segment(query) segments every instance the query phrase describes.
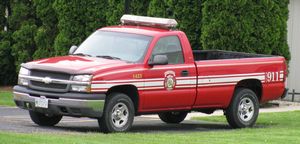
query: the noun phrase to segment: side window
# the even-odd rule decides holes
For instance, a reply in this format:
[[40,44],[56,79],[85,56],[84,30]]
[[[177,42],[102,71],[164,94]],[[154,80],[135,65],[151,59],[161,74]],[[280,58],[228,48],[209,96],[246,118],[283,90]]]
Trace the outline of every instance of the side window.
[[168,63],[171,64],[182,64],[184,63],[184,59],[181,45],[179,40],[177,36],[167,36],[169,37],[164,37],[159,40],[156,44],[154,48],[152,53],[152,57],[155,55],[166,55],[168,58]]

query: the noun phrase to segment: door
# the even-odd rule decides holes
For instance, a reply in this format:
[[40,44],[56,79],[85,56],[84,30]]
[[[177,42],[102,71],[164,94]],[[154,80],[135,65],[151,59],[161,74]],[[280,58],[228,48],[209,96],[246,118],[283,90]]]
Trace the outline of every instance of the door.
[[169,36],[162,37],[157,41],[150,57],[152,58],[156,55],[166,55],[168,58],[168,65],[155,65],[151,67],[144,72],[145,86],[143,92],[143,96],[142,109],[145,111],[168,110],[183,109],[189,109],[193,105],[196,95],[196,71],[194,63],[185,63],[185,61],[181,43],[179,37],[175,35]]

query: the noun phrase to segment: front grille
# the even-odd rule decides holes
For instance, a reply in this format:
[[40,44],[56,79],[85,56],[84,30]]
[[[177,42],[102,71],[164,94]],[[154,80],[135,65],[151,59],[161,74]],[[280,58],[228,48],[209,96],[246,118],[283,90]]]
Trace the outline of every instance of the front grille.
[[[46,91],[61,92],[66,92],[68,89],[68,84],[63,84],[51,83],[47,84],[43,82],[31,80],[29,86],[30,88],[40,90]],[[55,72],[47,71],[35,70],[31,70],[30,75],[35,77],[39,77],[43,78],[48,77],[53,79],[66,80],[70,80],[71,75],[70,74]]]
[[55,72],[44,71],[38,70],[32,70],[30,75],[32,76],[41,77],[49,77],[55,79],[69,80],[70,78],[70,74]]
[[47,84],[42,82],[36,81],[31,81],[31,84],[34,86],[47,88],[60,89],[66,89],[67,87],[67,85],[65,84],[57,84],[53,83]]

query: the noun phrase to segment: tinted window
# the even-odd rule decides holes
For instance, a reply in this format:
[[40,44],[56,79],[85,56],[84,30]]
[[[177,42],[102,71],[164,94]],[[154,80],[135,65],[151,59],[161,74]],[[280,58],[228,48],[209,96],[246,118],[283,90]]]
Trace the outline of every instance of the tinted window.
[[168,63],[171,64],[180,64],[184,63],[184,60],[181,45],[179,40],[177,36],[167,36],[169,37],[164,37],[159,40],[155,46],[152,53],[152,57],[155,55],[166,55],[168,58]]

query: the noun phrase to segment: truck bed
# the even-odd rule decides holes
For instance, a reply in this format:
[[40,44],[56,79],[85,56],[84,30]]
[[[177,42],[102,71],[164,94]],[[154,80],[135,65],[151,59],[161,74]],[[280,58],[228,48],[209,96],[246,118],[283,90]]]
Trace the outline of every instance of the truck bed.
[[268,57],[273,57],[272,55],[254,54],[250,53],[236,52],[230,51],[212,50],[193,50],[193,54],[195,61],[208,60],[212,60],[229,59],[233,59],[250,58]]
[[[211,105],[225,107],[229,105],[231,98],[236,87],[236,85],[243,85],[240,82],[247,80],[259,82],[255,83],[256,87],[262,87],[263,89],[261,96],[260,102],[264,102],[275,99],[279,98],[282,94],[284,90],[284,79],[285,61],[283,57],[277,56],[257,54],[244,53],[240,52],[222,51],[214,50],[202,50],[200,51],[193,51],[193,53],[197,70],[198,80],[198,87],[197,92],[201,95],[197,95],[197,99],[195,103],[196,106]],[[268,75],[276,74],[277,73],[278,77],[270,79],[270,75],[268,80]]]

